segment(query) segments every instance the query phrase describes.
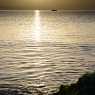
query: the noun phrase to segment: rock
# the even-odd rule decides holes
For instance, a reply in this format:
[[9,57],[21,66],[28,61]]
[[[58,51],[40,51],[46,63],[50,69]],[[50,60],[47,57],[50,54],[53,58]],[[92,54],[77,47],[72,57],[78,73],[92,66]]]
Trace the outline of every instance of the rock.
[[74,84],[68,85],[63,86],[65,85],[61,85],[58,92],[53,94],[54,95],[95,95],[95,73],[89,73],[91,74],[86,74],[79,78],[78,82]]

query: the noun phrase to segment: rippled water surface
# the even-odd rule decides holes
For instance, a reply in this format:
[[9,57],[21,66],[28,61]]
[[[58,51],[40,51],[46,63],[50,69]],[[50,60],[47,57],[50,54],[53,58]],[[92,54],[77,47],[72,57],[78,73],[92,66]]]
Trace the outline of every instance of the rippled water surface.
[[3,12],[4,11],[0,12],[0,84],[6,83],[11,84],[22,84],[26,86],[33,87],[46,94],[46,93],[50,93],[50,92],[55,90],[60,84],[66,84],[74,82],[76,82],[79,77],[86,72],[95,70],[95,14],[93,13],[65,13],[61,11],[54,12],[50,11],[29,11],[25,12],[19,11],[9,11]]

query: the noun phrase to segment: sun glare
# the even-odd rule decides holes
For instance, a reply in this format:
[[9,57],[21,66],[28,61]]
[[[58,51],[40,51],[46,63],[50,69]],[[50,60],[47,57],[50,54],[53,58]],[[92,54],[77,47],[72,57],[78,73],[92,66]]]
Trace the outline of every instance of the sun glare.
[[34,35],[34,40],[36,41],[40,41],[41,32],[42,28],[41,30],[42,27],[41,26],[41,22],[40,19],[41,21],[40,15],[40,11],[39,10],[35,10],[35,15],[34,24],[33,35],[34,33],[33,37]]

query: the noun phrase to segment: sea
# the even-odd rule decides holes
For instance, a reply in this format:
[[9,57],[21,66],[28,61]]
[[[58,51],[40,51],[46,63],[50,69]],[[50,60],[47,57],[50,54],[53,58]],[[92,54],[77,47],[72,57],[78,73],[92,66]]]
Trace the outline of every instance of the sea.
[[34,91],[32,95],[41,95],[39,92],[43,93],[43,95],[48,95],[58,90],[58,88],[61,84],[66,85],[77,82],[78,80],[83,74],[95,71],[95,12],[70,11],[56,10],[57,11],[49,10],[7,10],[3,10],[1,11],[0,12],[0,85],[6,84],[7,86],[10,85],[14,87],[14,85],[22,85],[26,87],[31,88],[31,91]]

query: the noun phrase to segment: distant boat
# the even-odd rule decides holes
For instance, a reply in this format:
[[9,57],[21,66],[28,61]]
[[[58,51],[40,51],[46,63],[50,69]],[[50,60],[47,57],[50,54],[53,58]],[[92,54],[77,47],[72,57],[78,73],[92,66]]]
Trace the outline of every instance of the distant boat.
[[50,10],[53,11],[58,11],[56,9],[52,9],[54,10]]

